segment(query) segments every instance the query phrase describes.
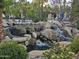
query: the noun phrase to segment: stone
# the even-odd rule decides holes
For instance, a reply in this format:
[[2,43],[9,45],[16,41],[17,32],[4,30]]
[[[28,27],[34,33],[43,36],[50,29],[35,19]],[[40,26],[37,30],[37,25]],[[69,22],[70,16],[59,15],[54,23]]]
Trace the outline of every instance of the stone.
[[79,52],[78,52],[75,57],[75,59],[79,59]]
[[42,22],[37,22],[34,26],[35,30],[39,32],[40,31],[44,29],[44,24],[46,23]]
[[44,26],[45,28],[43,29],[50,29],[51,27],[50,23],[48,22],[46,22]]
[[72,36],[71,29],[73,28],[71,27],[64,26],[64,30],[66,30],[69,35]]
[[7,36],[5,36],[5,40],[12,40]]
[[64,47],[64,48],[70,45],[71,43],[72,42],[61,41],[63,42],[58,42],[60,47]]
[[54,25],[58,25],[59,27],[63,27],[62,26],[61,22],[54,20],[49,20],[51,21],[47,21],[52,27],[53,23]]
[[32,34],[33,38],[37,38],[37,33],[36,32],[32,32]]
[[44,58],[43,55],[43,53],[46,51],[39,50],[41,51],[37,50],[35,50],[28,53],[29,56],[28,59],[40,59]]
[[31,39],[31,35],[28,35],[28,34],[24,37],[13,37],[13,40],[17,42],[25,42],[30,40]]
[[41,30],[41,34],[51,40],[54,39],[54,41],[57,37],[57,33],[55,32],[51,29],[46,29],[42,31]]

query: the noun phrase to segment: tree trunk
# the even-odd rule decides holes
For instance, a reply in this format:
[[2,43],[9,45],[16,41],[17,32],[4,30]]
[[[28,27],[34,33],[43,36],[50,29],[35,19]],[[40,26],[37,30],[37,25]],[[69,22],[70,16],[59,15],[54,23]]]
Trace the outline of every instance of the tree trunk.
[[2,11],[0,9],[0,43],[4,38],[4,34],[2,21]]

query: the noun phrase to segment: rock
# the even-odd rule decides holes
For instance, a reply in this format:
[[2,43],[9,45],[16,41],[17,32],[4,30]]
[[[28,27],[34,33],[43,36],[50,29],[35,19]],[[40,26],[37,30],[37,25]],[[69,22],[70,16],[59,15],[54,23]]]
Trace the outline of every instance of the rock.
[[28,34],[24,37],[13,37],[13,40],[17,42],[25,42],[30,40],[31,39],[31,35],[28,35]]
[[46,51],[41,51],[35,50],[28,53],[29,56],[28,59],[40,59],[44,58],[43,55],[43,53]]
[[75,37],[79,37],[79,30],[75,28],[73,28],[73,34]]
[[45,27],[44,29],[50,29],[51,28],[51,24],[49,22],[45,22],[44,28]]
[[36,41],[36,39],[32,38],[30,40],[26,40],[25,44],[26,46],[31,45],[35,45]]
[[29,38],[25,37],[14,37],[13,40],[17,42],[24,42]]
[[34,25],[35,30],[39,32],[40,31],[44,29],[44,22],[39,22]]
[[5,40],[12,40],[7,36],[5,36]]
[[29,40],[29,44],[31,45],[35,45],[36,41],[36,39],[32,38]]
[[69,35],[72,36],[72,35],[71,31],[72,27],[66,27],[65,25],[64,30],[66,30]]
[[79,51],[76,55],[75,59],[79,59]]
[[41,34],[51,40],[55,40],[57,37],[57,33],[55,32],[51,29],[46,29],[42,31],[41,30]]
[[53,18],[51,13],[49,14],[48,15],[48,20],[52,20]]
[[32,31],[32,36],[33,38],[37,38],[37,33],[33,32]]
[[28,46],[29,45],[29,41],[25,41],[25,45]]
[[53,20],[47,22],[50,23],[51,27],[53,24],[60,26],[58,27],[62,27],[62,25],[59,21]]
[[34,26],[27,25],[25,29],[27,30],[25,31],[29,30],[31,32],[35,31]]
[[45,42],[40,41],[42,40],[37,40],[36,43],[36,48],[34,49],[39,50],[45,50],[49,49],[49,45]]
[[71,43],[72,42],[61,41],[63,42],[58,42],[60,47],[66,47],[70,45]]

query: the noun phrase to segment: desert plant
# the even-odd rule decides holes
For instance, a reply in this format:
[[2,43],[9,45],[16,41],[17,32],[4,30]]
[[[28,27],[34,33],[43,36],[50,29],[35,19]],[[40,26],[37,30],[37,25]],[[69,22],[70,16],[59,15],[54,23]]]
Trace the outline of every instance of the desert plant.
[[27,55],[26,49],[21,45],[20,45],[13,41],[4,41],[0,43],[0,59],[26,59]]

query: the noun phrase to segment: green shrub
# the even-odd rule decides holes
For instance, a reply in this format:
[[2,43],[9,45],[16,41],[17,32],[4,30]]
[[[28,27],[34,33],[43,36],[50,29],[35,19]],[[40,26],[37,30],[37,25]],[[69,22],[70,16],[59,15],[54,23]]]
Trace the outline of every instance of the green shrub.
[[13,41],[4,41],[0,43],[0,59],[26,59],[27,55],[26,49],[21,45],[20,45]]
[[44,54],[45,57],[47,57],[47,59],[72,59],[74,57],[74,53],[70,51],[70,48],[69,47],[63,48],[62,48],[58,46],[57,46],[53,48],[48,51],[47,50]]
[[72,41],[71,46],[71,50],[76,53],[79,51],[79,38],[74,38]]
[[79,21],[77,21],[77,25],[76,26],[78,30],[79,28]]

